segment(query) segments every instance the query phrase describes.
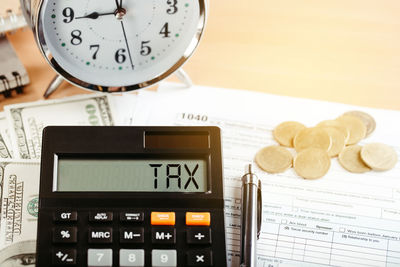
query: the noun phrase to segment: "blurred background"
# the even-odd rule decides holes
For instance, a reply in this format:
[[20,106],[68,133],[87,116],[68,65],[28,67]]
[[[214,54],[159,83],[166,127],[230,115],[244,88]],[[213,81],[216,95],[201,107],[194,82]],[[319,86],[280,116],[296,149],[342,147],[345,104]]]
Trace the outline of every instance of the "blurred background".
[[[211,0],[209,4],[209,16],[204,38],[194,56],[184,67],[196,84],[250,90],[282,95],[331,101],[365,106],[400,110],[400,0],[336,0],[332,1],[310,0],[306,1],[292,0],[271,1],[267,0]],[[54,74],[41,56],[30,31],[24,30],[8,36],[29,73],[31,83],[22,96],[0,101],[0,110],[5,104],[41,99],[44,91]],[[85,92],[65,83],[63,87],[51,96],[55,98]],[[17,4],[17,0],[0,0],[2,5],[12,6]]]

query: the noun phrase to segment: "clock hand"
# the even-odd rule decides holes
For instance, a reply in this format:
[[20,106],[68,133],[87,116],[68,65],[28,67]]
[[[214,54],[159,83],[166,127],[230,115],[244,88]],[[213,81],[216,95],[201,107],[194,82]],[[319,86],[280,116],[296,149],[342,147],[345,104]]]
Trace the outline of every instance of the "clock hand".
[[101,16],[111,15],[115,15],[115,12],[103,13],[94,12],[85,16],[79,17],[74,18],[77,19],[88,18],[91,19],[96,19]]
[[121,24],[124,36],[124,37],[126,44],[128,52],[128,54],[129,56],[132,69],[133,71],[134,67],[131,54],[129,46],[127,39],[125,30],[123,21],[121,19]]
[[122,8],[122,0],[119,2],[119,0],[115,0],[116,6],[117,6],[117,10],[118,10]]

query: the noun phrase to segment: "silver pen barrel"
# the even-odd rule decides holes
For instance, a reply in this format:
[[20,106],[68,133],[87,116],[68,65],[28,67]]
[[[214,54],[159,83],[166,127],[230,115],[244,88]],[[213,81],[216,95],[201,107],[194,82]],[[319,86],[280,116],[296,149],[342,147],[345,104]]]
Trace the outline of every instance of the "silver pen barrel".
[[256,267],[257,263],[257,254],[256,256],[257,248],[256,244],[257,244],[259,224],[259,207],[260,209],[259,202],[260,182],[257,176],[253,173],[251,168],[251,164],[246,166],[246,174],[242,178],[242,193],[241,226],[241,262],[240,267]]

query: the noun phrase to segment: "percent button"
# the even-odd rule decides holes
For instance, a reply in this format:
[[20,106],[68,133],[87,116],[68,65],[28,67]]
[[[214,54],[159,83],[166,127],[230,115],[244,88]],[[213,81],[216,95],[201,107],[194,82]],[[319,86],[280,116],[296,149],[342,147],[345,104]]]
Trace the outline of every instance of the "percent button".
[[77,228],[75,227],[56,227],[54,228],[53,229],[53,243],[76,243],[77,241]]

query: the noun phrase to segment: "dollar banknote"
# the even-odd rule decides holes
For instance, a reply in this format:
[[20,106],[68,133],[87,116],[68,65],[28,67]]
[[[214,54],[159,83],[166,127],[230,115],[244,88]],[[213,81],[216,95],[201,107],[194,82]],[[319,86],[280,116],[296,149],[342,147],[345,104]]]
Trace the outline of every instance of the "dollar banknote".
[[8,160],[0,162],[0,177],[2,181],[1,210],[0,233],[0,266],[27,266],[35,264],[35,249],[37,228],[39,184],[40,176],[40,163],[36,160]]
[[13,155],[12,149],[11,140],[9,136],[8,125],[4,112],[0,112],[0,159],[8,159],[12,158],[12,153]]
[[6,117],[10,126],[12,146],[14,149],[14,157],[24,159],[40,159],[42,132],[45,127],[50,125],[77,126],[113,126],[115,121],[113,109],[110,96],[106,95],[92,94],[91,95],[77,96],[62,99],[41,101],[5,106]]

